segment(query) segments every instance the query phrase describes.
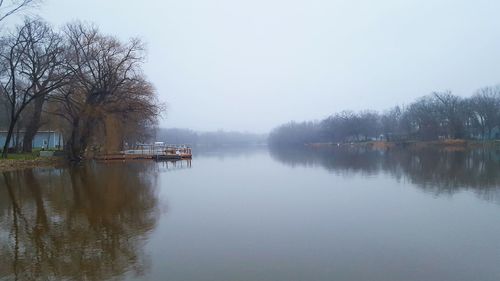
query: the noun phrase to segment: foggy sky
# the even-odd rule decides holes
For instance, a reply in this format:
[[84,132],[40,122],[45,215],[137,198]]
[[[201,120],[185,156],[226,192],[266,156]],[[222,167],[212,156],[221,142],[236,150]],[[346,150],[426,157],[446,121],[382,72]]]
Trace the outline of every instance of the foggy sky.
[[45,19],[57,26],[76,19],[94,22],[107,34],[115,34],[121,38],[139,37],[147,43],[149,53],[145,73],[155,85],[162,101],[167,103],[168,112],[160,124],[165,127],[185,127],[201,130],[214,130],[218,129],[265,132],[282,122],[320,119],[343,109],[371,109],[382,110],[397,104],[406,104],[418,97],[437,90],[451,90],[458,95],[467,96],[480,87],[500,83],[500,1],[388,0],[197,0],[141,1],[119,0],[45,0],[39,11]]

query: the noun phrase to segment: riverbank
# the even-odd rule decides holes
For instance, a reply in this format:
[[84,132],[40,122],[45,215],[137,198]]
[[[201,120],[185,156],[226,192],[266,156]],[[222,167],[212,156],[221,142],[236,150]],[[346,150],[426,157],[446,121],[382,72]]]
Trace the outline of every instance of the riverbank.
[[0,159],[0,172],[20,170],[24,169],[28,169],[42,167],[56,167],[64,164],[64,157],[37,157],[35,158],[24,158],[4,159]]
[[367,141],[361,142],[339,143],[315,143],[307,144],[305,145],[314,148],[318,148],[336,146],[340,146],[347,147],[345,146],[358,147],[366,147],[378,149],[387,149],[396,147],[407,148],[430,148],[455,149],[460,149],[484,147],[500,147],[500,141],[496,140],[482,141],[473,140],[453,139],[448,140],[428,141]]

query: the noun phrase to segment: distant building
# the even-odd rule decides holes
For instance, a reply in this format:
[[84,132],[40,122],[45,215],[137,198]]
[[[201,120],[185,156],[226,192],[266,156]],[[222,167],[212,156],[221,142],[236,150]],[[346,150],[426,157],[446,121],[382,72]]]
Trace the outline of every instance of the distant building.
[[498,126],[494,127],[491,131],[491,132],[488,137],[490,138],[488,139],[493,139],[497,140],[500,139],[500,128]]
[[[50,149],[59,149],[63,147],[63,138],[61,133],[57,131],[39,131],[35,136],[33,143],[33,148]],[[24,131],[20,131],[18,135],[16,131],[13,135],[9,147],[14,147],[17,145],[22,146],[22,139],[24,135]],[[7,134],[7,131],[0,131],[0,146],[4,147],[3,146],[5,142]],[[19,139],[16,137],[19,136]]]
[[485,132],[484,136],[482,132],[477,132],[471,135],[471,138],[479,140],[499,140],[500,138],[500,127],[498,126],[494,126],[496,127],[492,128],[490,133],[486,132]]

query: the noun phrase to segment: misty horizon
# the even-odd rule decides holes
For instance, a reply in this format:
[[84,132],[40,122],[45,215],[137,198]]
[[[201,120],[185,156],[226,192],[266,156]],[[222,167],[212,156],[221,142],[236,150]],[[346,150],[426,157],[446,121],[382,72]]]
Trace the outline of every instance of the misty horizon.
[[115,2],[111,1],[63,2],[48,0],[37,11],[54,25],[59,26],[76,19],[97,24],[104,33],[115,34],[120,38],[139,37],[147,43],[148,60],[145,66],[145,74],[155,85],[161,101],[167,103],[167,112],[160,122],[161,127],[189,128],[201,131],[227,130],[266,133],[276,126],[289,121],[319,120],[342,110],[357,111],[367,109],[381,111],[395,105],[404,105],[432,92],[450,90],[456,95],[464,97],[472,95],[477,88],[499,84],[498,74],[500,70],[499,57],[496,53],[500,46],[496,13],[500,4],[483,1],[476,2],[456,1],[379,1],[375,3],[368,1],[246,1],[242,2],[222,1],[213,2],[199,1],[144,1],[139,4],[126,1]]

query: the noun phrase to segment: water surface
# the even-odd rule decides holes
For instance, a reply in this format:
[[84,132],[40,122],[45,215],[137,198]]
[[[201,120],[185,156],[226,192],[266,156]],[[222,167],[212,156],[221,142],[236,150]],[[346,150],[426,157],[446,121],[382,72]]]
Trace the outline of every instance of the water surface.
[[0,178],[0,280],[270,280],[500,280],[500,152],[493,150],[450,151],[438,150],[377,150],[336,148],[319,150],[299,149],[263,149],[195,152],[193,162],[159,163],[144,161],[124,163],[95,163],[55,169],[38,169],[4,173]]

